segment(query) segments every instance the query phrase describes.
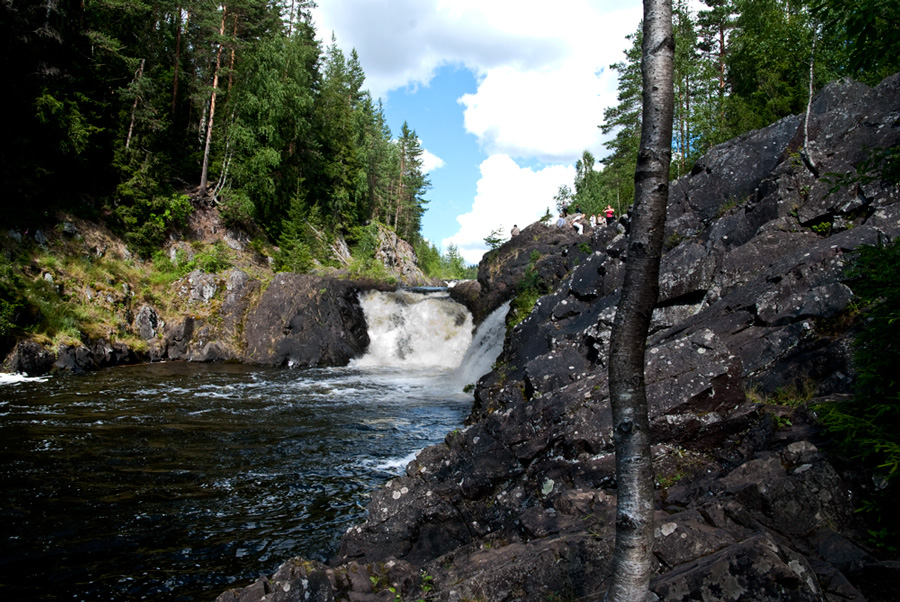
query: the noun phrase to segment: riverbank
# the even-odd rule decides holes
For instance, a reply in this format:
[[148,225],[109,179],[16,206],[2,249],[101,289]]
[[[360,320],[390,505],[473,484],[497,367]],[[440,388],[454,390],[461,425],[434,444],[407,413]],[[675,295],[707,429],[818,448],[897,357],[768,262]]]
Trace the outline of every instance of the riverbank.
[[336,263],[345,268],[322,267],[310,275],[276,274],[270,266],[274,248],[224,226],[215,207],[198,206],[189,217],[185,228],[170,235],[165,247],[150,260],[133,255],[124,242],[101,224],[61,214],[53,227],[34,231],[11,230],[0,233],[0,250],[8,261],[0,278],[4,296],[0,347],[5,371],[36,375],[58,370],[81,372],[110,366],[160,360],[236,361],[260,365],[342,365],[365,350],[366,342],[356,295],[359,290],[388,290],[400,285],[433,284],[415,265],[411,247],[385,229],[378,237],[381,246],[372,251],[379,270],[361,271],[344,245],[336,245]]

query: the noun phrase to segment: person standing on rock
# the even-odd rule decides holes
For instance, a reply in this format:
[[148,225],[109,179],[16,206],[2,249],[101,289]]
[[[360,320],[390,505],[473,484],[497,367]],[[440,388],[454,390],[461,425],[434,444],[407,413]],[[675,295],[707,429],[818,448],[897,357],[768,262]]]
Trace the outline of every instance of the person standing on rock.
[[582,235],[583,233],[584,226],[581,220],[583,216],[578,215],[573,221],[572,224],[573,228],[577,231],[578,235]]
[[515,237],[519,235],[520,234],[520,230],[517,225],[514,224],[513,228],[511,230],[511,237]]
[[563,213],[560,213],[559,218],[556,225],[560,228],[564,227],[566,225],[566,221],[564,216]]
[[614,221],[615,213],[613,209],[609,203],[605,209],[606,219],[607,225],[609,226],[613,225]]

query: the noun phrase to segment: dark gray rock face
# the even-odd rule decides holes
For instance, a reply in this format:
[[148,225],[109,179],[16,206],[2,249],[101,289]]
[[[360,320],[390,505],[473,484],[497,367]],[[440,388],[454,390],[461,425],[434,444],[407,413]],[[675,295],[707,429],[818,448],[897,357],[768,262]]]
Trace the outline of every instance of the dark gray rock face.
[[357,286],[347,280],[325,280],[319,277],[299,274],[279,273],[263,293],[258,303],[247,312],[243,328],[244,361],[256,364],[282,366],[343,365],[364,351],[369,342],[365,319],[357,298]]
[[[900,234],[898,186],[877,180],[826,194],[831,187],[796,158],[802,139],[802,119],[792,117],[712,149],[689,175],[672,184],[660,296],[647,346],[647,383],[658,486],[653,591],[658,600],[881,600],[900,576],[900,564],[875,560],[860,545],[866,541],[854,514],[854,477],[822,451],[812,403],[807,411],[757,402],[778,389],[809,388],[818,396],[846,393],[851,383],[848,336],[840,320],[853,296],[842,280],[852,249]],[[608,400],[606,356],[627,250],[619,228],[599,228],[590,238],[534,225],[485,259],[479,271],[479,291],[465,291],[469,305],[480,318],[512,296],[523,274],[543,260],[542,276],[557,285],[509,335],[495,369],[477,384],[475,406],[465,429],[449,434],[443,444],[423,449],[405,471],[372,494],[367,521],[348,530],[330,567],[286,564],[274,578],[222,596],[220,600],[280,599],[301,586],[308,600],[393,600],[388,584],[406,599],[423,598],[448,601],[481,600],[601,599],[606,587],[614,539],[616,480]],[[871,89],[852,82],[833,83],[816,98],[810,129],[812,157],[819,174],[846,172],[873,149],[900,145],[900,74]],[[313,574],[325,590],[310,593]]]
[[[480,322],[496,308],[516,295],[519,283],[528,271],[534,271],[541,288],[546,292],[551,292],[572,269],[590,255],[596,243],[587,229],[583,235],[578,235],[574,228],[566,226],[561,228],[536,222],[527,227],[500,247],[486,254],[479,265],[477,281],[480,290],[473,295],[472,284],[451,288],[451,296],[469,308],[476,323]],[[609,238],[617,233],[615,229],[603,227],[594,230],[595,237],[602,232]]]

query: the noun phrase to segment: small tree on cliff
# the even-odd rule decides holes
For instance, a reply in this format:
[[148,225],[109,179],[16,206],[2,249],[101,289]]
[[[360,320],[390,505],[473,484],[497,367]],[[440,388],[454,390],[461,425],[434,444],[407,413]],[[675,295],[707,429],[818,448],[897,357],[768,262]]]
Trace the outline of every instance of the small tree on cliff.
[[643,41],[642,49],[643,109],[640,147],[635,175],[635,193],[634,216],[630,232],[625,276],[611,337],[609,357],[609,384],[615,445],[618,495],[612,581],[606,595],[606,601],[643,602],[648,594],[653,540],[653,478],[648,410],[644,377],[645,345],[653,309],[658,297],[658,275],[663,244],[671,153],[673,110],[673,72],[674,40],[672,28],[672,0],[644,0]]

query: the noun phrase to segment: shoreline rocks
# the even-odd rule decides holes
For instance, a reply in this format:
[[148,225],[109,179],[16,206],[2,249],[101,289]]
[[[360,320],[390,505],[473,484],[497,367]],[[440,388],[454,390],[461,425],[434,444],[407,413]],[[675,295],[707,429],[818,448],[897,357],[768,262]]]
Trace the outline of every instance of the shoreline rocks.
[[[900,235],[900,195],[895,184],[877,180],[834,195],[803,163],[791,160],[799,148],[801,120],[794,116],[711,149],[693,173],[672,183],[660,296],[647,346],[647,381],[657,485],[653,593],[659,600],[879,600],[900,577],[900,562],[879,560],[866,548],[867,534],[855,511],[861,491],[872,487],[852,465],[827,453],[827,438],[816,425],[816,405],[851,391],[850,321],[844,319],[853,296],[842,279],[854,248]],[[458,293],[479,316],[515,295],[519,280],[543,259],[550,294],[541,297],[528,317],[511,329],[494,370],[479,381],[467,427],[447,435],[444,443],[422,450],[403,473],[372,494],[366,522],[349,529],[328,566],[293,559],[247,588],[224,592],[217,600],[378,600],[409,599],[514,601],[557,598],[599,599],[606,589],[613,546],[616,481],[605,358],[628,248],[617,228],[598,228],[589,239],[561,240],[568,234],[535,225],[485,258],[475,287]],[[820,172],[846,173],[867,150],[900,145],[900,74],[871,89],[849,81],[832,84],[817,97],[809,134]]]

